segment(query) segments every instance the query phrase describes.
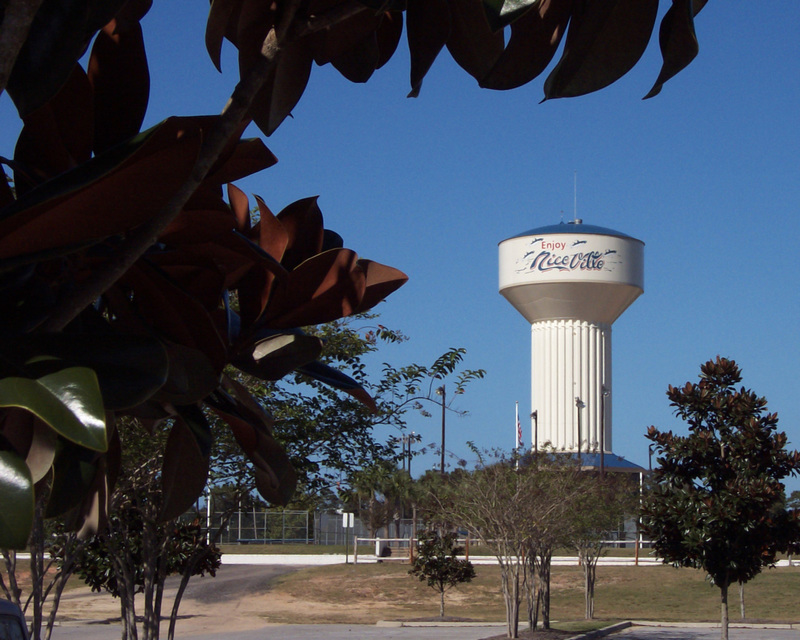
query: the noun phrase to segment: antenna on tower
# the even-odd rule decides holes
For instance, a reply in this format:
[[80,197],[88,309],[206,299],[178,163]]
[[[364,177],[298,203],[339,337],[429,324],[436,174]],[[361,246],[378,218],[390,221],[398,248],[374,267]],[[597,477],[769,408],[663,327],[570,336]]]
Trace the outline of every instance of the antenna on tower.
[[573,221],[576,222],[578,218],[577,213],[577,170],[574,173],[574,204]]

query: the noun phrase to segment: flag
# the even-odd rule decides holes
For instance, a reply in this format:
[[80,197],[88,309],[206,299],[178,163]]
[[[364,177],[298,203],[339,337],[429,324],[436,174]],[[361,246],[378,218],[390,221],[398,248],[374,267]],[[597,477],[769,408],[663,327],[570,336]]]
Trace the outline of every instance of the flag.
[[516,402],[516,448],[518,449],[523,446],[521,425],[519,417],[519,411],[518,402]]

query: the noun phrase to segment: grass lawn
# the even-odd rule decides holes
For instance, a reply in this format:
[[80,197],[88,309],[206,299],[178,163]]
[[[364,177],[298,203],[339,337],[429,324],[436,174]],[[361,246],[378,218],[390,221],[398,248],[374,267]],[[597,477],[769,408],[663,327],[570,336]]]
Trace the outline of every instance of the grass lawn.
[[[312,610],[314,602],[341,606],[344,617],[348,609],[369,610],[375,620],[428,618],[438,615],[438,594],[408,574],[408,565],[383,563],[312,567],[279,578],[273,586],[273,592],[308,601]],[[595,617],[606,623],[629,619],[675,621],[719,621],[719,589],[708,583],[700,571],[662,566],[635,567],[599,567],[595,598]],[[800,618],[796,605],[800,587],[800,567],[767,570],[745,586],[747,620],[782,622],[799,622]],[[494,566],[476,566],[476,579],[447,593],[445,615],[484,621],[503,621],[505,616],[498,568]],[[583,577],[579,567],[553,567],[552,578],[551,619],[565,622],[582,620],[584,612]],[[730,618],[733,623],[740,619],[738,587],[732,587],[729,594]]]

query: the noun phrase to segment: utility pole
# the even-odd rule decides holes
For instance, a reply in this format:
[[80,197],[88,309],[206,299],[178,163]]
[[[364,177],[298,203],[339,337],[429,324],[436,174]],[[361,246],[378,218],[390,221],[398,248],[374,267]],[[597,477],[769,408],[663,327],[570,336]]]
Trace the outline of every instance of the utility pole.
[[441,450],[440,471],[441,475],[445,475],[445,429],[446,395],[445,385],[443,385],[437,389],[436,393],[442,396],[442,435],[441,439],[442,441]]

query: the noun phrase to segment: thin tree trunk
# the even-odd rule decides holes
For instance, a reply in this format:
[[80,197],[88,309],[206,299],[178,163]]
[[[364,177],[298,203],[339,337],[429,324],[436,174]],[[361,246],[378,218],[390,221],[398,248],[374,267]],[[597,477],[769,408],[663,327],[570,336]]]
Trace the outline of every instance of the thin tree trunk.
[[549,548],[538,554],[538,571],[539,603],[541,613],[543,629],[550,629],[550,577],[551,571],[552,549]]
[[442,589],[440,593],[440,618],[444,618],[445,614],[445,593],[443,589]]
[[740,581],[739,584],[740,608],[741,619],[744,620],[746,617],[745,603],[744,592],[744,583]]
[[729,624],[728,613],[728,582],[720,585],[721,597],[721,640],[728,640],[728,628]]

